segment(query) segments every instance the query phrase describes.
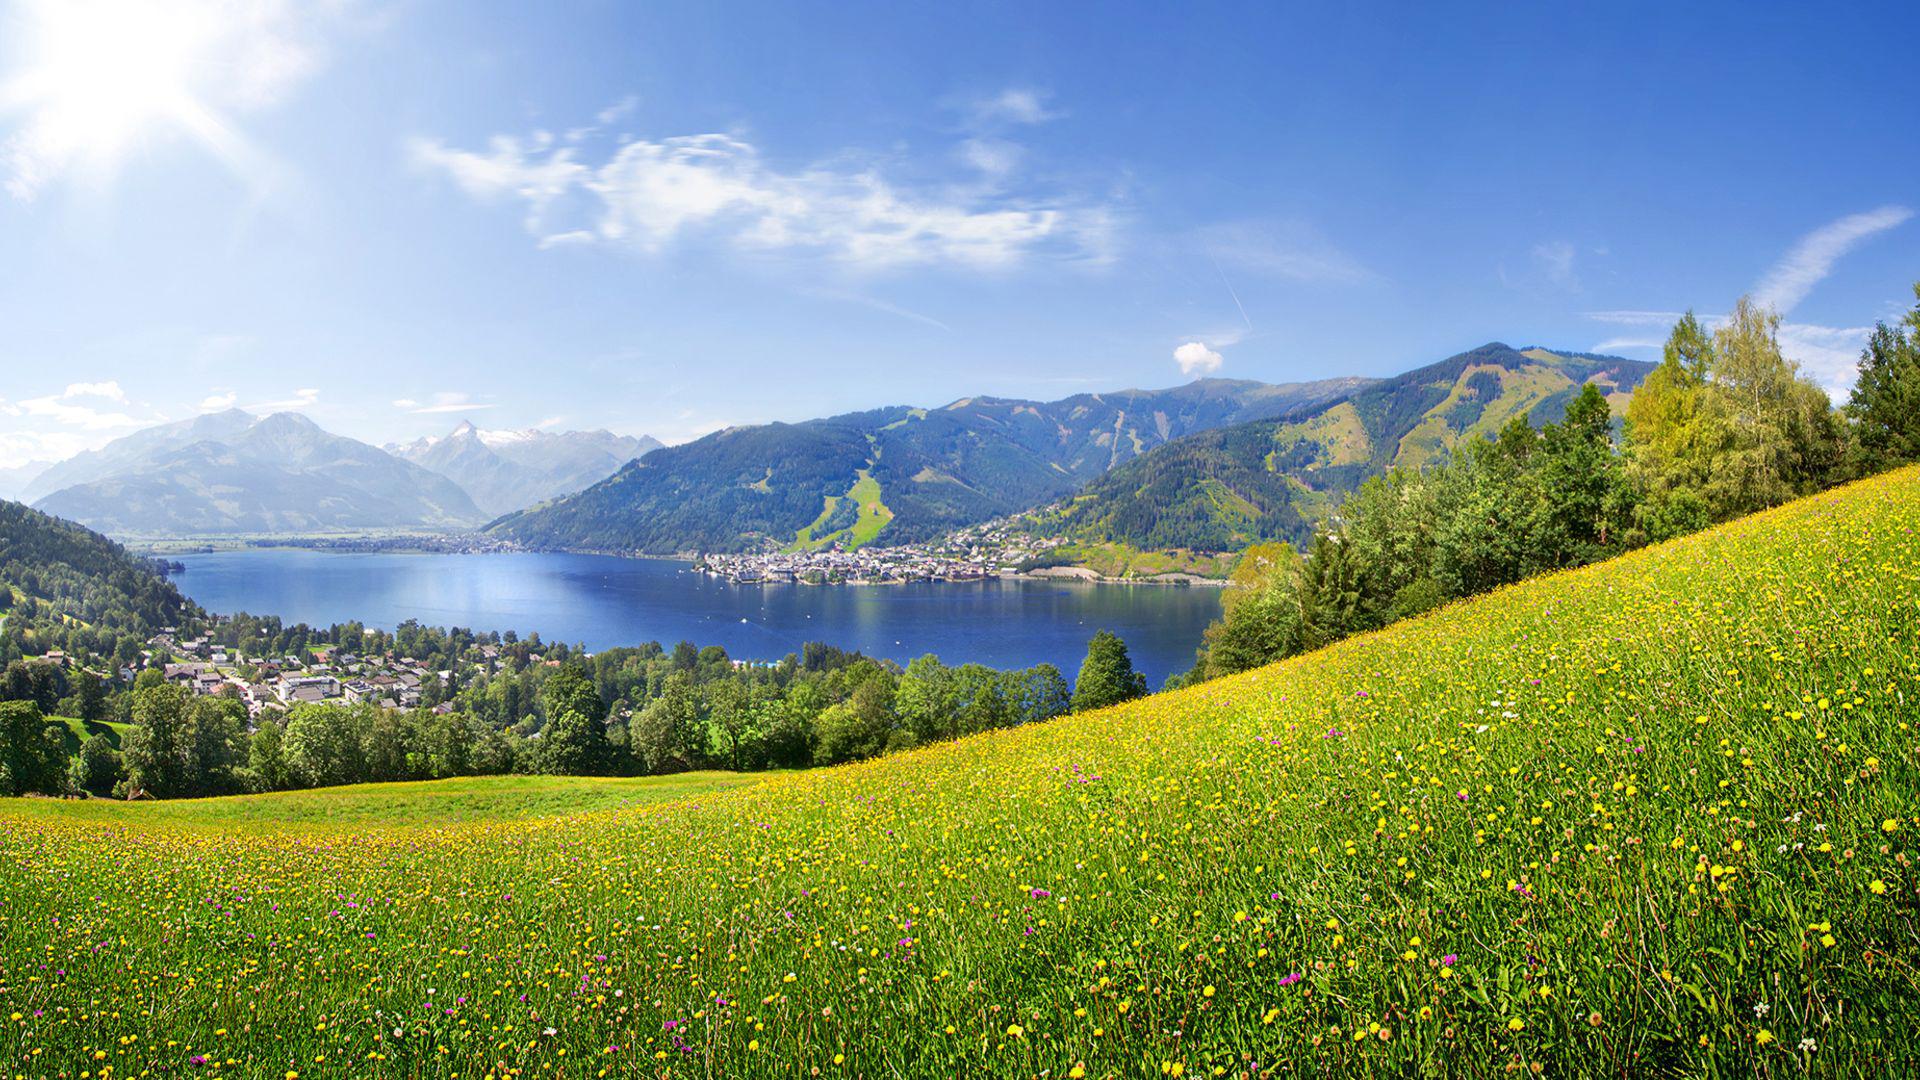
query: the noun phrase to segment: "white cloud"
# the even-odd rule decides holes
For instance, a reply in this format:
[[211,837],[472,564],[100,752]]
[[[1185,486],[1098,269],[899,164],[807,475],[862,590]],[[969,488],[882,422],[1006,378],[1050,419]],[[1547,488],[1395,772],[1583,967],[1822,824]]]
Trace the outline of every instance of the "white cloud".
[[223,411],[234,407],[238,399],[237,392],[230,390],[217,391],[203,399],[199,406],[200,410],[204,412]]
[[1174,360],[1184,375],[1191,377],[1210,375],[1220,370],[1223,363],[1222,355],[1202,342],[1192,341],[1178,346],[1173,353]]
[[475,200],[513,199],[525,204],[525,227],[544,247],[595,242],[657,253],[696,235],[748,253],[814,255],[867,271],[918,265],[955,265],[975,269],[1006,268],[1035,257],[1099,263],[1110,261],[1115,218],[1106,207],[1068,199],[1032,200],[945,189],[920,193],[901,190],[872,168],[829,162],[786,172],[766,164],[755,146],[733,135],[706,134],[626,142],[597,164],[580,159],[576,147],[552,147],[540,138],[493,137],[484,151],[460,150],[433,139],[414,139],[409,150],[416,165],[448,175]]
[[65,395],[22,400],[18,405],[21,414],[51,420],[60,424],[92,431],[102,431],[141,425],[141,421],[125,413],[97,410],[88,406],[71,404],[64,400]]
[[1867,327],[1839,328],[1805,324],[1781,323],[1777,336],[1783,355],[1799,364],[1808,377],[1825,389],[1833,400],[1840,401],[1847,397],[1857,377],[1858,360],[1873,330]]
[[315,405],[320,397],[321,391],[315,388],[302,388],[294,391],[291,397],[279,400],[256,403],[243,406],[246,411],[258,413],[266,413],[307,409]]
[[1913,210],[1902,206],[1891,205],[1838,219],[1806,235],[1771,269],[1754,290],[1755,303],[1784,314],[1792,310],[1822,280],[1830,274],[1835,263],[1856,246],[1875,235],[1901,225],[1913,216]]
[[1221,265],[1231,265],[1252,273],[1298,282],[1353,284],[1370,281],[1376,276],[1351,256],[1339,249],[1312,227],[1298,222],[1252,220],[1217,224],[1200,230],[1199,241],[1209,256]]
[[1050,110],[1045,106],[1045,93],[1031,88],[1012,87],[990,97],[975,101],[970,110],[975,121],[981,123],[1039,124],[1062,118],[1064,113]]
[[126,394],[116,380],[110,380],[101,382],[68,384],[60,396],[63,401],[84,397],[94,397],[116,402],[126,402]]
[[410,409],[415,407],[419,404],[416,400],[408,398],[395,399],[392,404],[395,408],[404,409]]
[[497,403],[477,402],[464,392],[439,392],[434,394],[431,404],[420,405],[407,399],[395,402],[396,406],[408,408],[413,414],[422,415],[473,411],[496,408]]

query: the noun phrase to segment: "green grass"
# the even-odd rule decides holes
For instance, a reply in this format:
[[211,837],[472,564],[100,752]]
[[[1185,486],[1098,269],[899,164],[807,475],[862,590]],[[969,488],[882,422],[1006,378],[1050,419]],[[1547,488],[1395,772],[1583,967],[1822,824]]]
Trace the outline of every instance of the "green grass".
[[[880,484],[871,474],[870,469],[860,469],[854,483],[845,496],[827,496],[821,514],[797,533],[789,551],[814,551],[837,541],[850,548],[857,548],[873,542],[893,519],[894,514],[884,503]],[[819,536],[813,534],[829,522],[843,499],[851,499],[856,503],[858,515],[853,525]]]
[[778,773],[697,772],[670,776],[628,778],[537,776],[496,776],[364,785],[192,800],[126,802],[117,800],[25,800],[8,808],[25,816],[135,827],[163,825],[219,830],[322,826],[400,828],[435,828],[464,823],[514,821],[626,808],[673,800],[684,800],[758,783]]
[[69,755],[77,754],[83,743],[97,733],[105,736],[116,749],[122,748],[125,736],[131,728],[130,724],[108,721],[88,721],[73,717],[54,716],[46,718],[48,723],[63,725],[66,729],[64,737]]
[[1920,472],[1906,470],[1608,563],[1510,588],[1248,674],[1094,713],[680,800],[554,816],[438,824],[426,808],[342,828],[295,820],[238,826],[112,817],[81,803],[0,806],[0,1068],[32,1076],[503,1076],[1108,1076],[1909,1075],[1920,1052],[1920,740]]

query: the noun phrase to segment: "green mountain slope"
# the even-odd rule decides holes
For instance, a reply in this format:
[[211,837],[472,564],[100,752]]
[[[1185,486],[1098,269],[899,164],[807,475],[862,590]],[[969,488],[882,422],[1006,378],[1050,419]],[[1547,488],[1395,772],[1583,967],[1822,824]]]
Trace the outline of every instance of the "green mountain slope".
[[1366,387],[1338,401],[1297,411],[1287,417],[1226,427],[1180,438],[1120,465],[1038,520],[1040,527],[1089,540],[1122,543],[1144,549],[1237,550],[1258,539],[1281,538],[1302,542],[1332,505],[1367,478],[1397,464],[1419,466],[1442,459],[1459,440],[1492,434],[1517,414],[1538,425],[1558,419],[1583,382],[1594,381],[1606,389],[1617,413],[1652,365],[1620,358],[1491,344]]
[[592,488],[499,519],[488,528],[498,535],[539,547],[631,550],[659,554],[815,543],[829,535],[846,544],[912,541],[1056,499],[1120,463],[1188,433],[1325,404],[1369,384],[1365,379],[1336,379],[1304,384],[1272,385],[1244,381],[1204,380],[1172,389],[1079,395],[1055,402],[970,397],[937,409],[894,407],[805,422],[729,429],[684,445],[653,451]]
[[121,546],[79,525],[31,509],[19,503],[0,501],[0,616],[4,616],[4,630],[0,632],[0,657],[39,655],[56,648],[75,654],[113,654],[120,640],[142,641],[161,627],[179,624],[197,612],[172,584],[145,561],[128,554]]

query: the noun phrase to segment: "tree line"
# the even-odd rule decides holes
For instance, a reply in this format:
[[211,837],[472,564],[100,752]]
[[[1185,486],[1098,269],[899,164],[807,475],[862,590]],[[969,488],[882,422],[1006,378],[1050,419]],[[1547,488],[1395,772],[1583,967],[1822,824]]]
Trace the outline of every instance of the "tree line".
[[1535,430],[1522,415],[1431,469],[1396,467],[1363,483],[1315,534],[1305,553],[1283,543],[1256,544],[1244,553],[1226,591],[1222,617],[1208,629],[1194,667],[1176,685],[1248,670],[1532,575],[1575,567],[1688,533],[1920,458],[1920,304],[1895,325],[1879,324],[1860,357],[1858,378],[1848,402],[1838,409],[1779,349],[1779,315],[1744,300],[1711,332],[1690,312],[1673,327],[1660,362],[1631,397],[1616,439],[1610,405],[1591,382],[1569,403],[1563,420]]
[[129,731],[119,746],[107,733],[94,734],[69,759],[64,722],[49,721],[31,698],[0,703],[0,793],[85,793],[97,796],[195,797],[351,784],[521,772],[572,775],[643,775],[710,769],[751,770],[837,764],[1125,701],[1147,691],[1119,638],[1103,631],[1095,636],[1075,686],[1050,664],[1004,672],[976,664],[949,666],[930,655],[899,666],[813,642],[775,665],[736,665],[718,647],[662,649],[658,644],[554,660],[530,653],[521,664],[510,657],[494,675],[479,674],[443,708],[390,709],[368,704],[317,703],[262,710],[252,718],[236,693],[194,696],[150,668],[138,676],[129,694]]

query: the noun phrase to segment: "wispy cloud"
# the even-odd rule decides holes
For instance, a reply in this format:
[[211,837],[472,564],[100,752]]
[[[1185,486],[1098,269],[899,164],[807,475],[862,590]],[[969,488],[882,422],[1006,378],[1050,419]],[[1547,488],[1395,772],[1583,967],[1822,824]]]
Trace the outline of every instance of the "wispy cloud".
[[1531,250],[1531,256],[1548,282],[1560,288],[1578,290],[1579,282],[1575,267],[1576,251],[1572,243],[1562,240],[1545,242],[1535,245]]
[[1806,235],[1774,266],[1753,290],[1755,303],[1784,314],[1797,306],[1818,283],[1830,274],[1835,263],[1865,240],[1902,224],[1913,216],[1913,211],[1905,206],[1890,205],[1838,219]]
[[476,401],[466,392],[435,392],[430,403],[422,405],[410,399],[395,400],[394,405],[417,415],[429,415],[487,410],[498,407],[497,403]]
[[100,431],[139,426],[144,422],[124,412],[97,410],[89,406],[72,404],[61,395],[36,398],[20,401],[17,406],[22,414],[51,420],[60,424],[92,431]]
[[[955,187],[908,190],[883,177],[878,167],[839,160],[786,171],[767,164],[757,146],[735,135],[711,133],[623,143],[596,163],[578,146],[555,146],[550,137],[494,136],[483,150],[459,149],[430,137],[410,141],[408,154],[418,167],[449,176],[464,193],[479,201],[511,200],[524,206],[524,225],[543,247],[595,244],[659,253],[691,240],[708,240],[740,252],[821,257],[850,268],[872,271],[915,266],[952,266],[976,270],[1005,269],[1036,258],[1085,263],[1110,262],[1116,217],[1106,204],[1070,196],[1020,197]],[[1005,150],[984,151],[976,166],[1012,167]]]
[[1046,104],[1047,94],[1041,90],[1025,87],[1010,87],[996,94],[973,101],[969,110],[974,121],[981,124],[1005,123],[1031,125],[1044,123],[1062,118],[1066,113],[1050,109]]
[[1374,280],[1376,275],[1309,225],[1297,222],[1250,220],[1221,223],[1203,228],[1199,233],[1200,246],[1218,264],[1231,266],[1256,274],[1297,282],[1353,284]]
[[218,390],[204,398],[200,403],[199,407],[202,412],[213,412],[226,410],[234,407],[238,400],[238,393],[232,389]]
[[277,400],[256,403],[243,406],[246,411],[261,413],[301,410],[313,407],[319,400],[322,391],[316,388],[302,388],[294,391],[291,397]]
[[1682,318],[1683,313],[1674,311],[1638,310],[1602,310],[1585,312],[1585,317],[1593,321],[1616,325],[1635,326],[1670,326]]
[[864,293],[833,289],[809,288],[801,290],[802,294],[820,299],[856,304],[951,333],[953,329],[950,325],[934,317]]

